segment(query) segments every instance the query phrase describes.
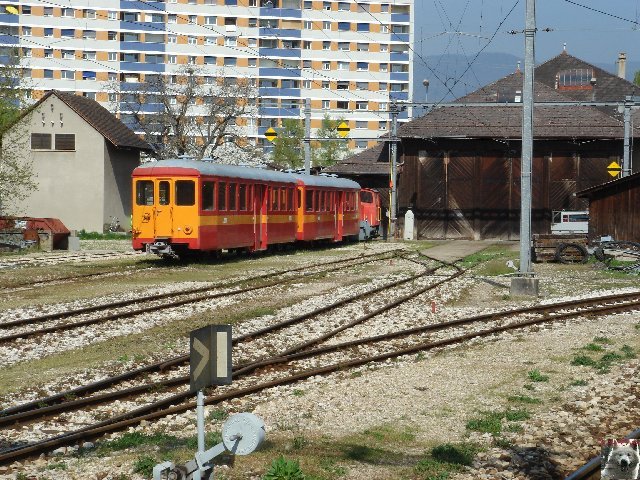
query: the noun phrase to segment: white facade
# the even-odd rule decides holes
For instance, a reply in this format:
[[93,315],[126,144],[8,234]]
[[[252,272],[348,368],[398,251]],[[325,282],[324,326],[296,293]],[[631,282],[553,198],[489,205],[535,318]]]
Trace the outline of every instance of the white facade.
[[236,120],[258,144],[265,143],[264,133],[270,126],[278,127],[282,118],[302,118],[305,98],[311,99],[312,130],[320,127],[323,116],[346,119],[350,127],[350,148],[364,148],[373,144],[369,141],[390,129],[389,105],[392,99],[406,100],[410,99],[413,26],[413,0],[381,1],[253,0],[172,0],[168,2],[97,0],[57,1],[20,1],[12,4],[19,14],[0,13],[3,45],[20,45],[23,62],[36,98],[51,89],[80,93],[95,99],[112,111],[118,111],[118,95],[112,92],[114,84],[141,82],[149,74],[171,74],[188,64],[195,64],[204,75],[253,78],[259,94],[259,116]]

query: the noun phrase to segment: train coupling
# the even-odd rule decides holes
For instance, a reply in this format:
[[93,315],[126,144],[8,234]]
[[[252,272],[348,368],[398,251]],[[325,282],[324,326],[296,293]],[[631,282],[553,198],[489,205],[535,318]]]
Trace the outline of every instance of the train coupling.
[[157,240],[153,243],[148,245],[148,252],[164,257],[176,258],[177,256],[175,252],[167,241],[161,240]]

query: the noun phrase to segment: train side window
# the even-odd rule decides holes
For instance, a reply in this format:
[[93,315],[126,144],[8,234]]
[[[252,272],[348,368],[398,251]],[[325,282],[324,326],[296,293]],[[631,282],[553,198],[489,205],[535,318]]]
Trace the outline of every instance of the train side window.
[[317,212],[318,210],[319,212],[319,193],[321,192],[315,191],[314,191],[313,195],[313,199],[314,205],[313,210]]
[[278,189],[273,187],[271,187],[271,211],[277,211],[278,207]]
[[195,205],[195,182],[191,180],[178,180],[175,182],[176,198],[176,202],[175,200],[177,206],[191,206]]
[[324,192],[320,192],[320,210],[322,211],[326,211],[326,198],[327,192],[323,191]]
[[170,185],[169,181],[161,181],[159,184],[159,204],[162,205],[169,205],[170,201]]
[[373,203],[373,196],[371,192],[365,191],[361,191],[360,194],[360,199],[361,203]]
[[315,193],[311,190],[306,190],[305,200],[306,204],[305,207],[306,211],[313,211],[313,193]]
[[287,204],[289,208],[290,211],[293,211],[295,209],[294,202],[294,191],[292,188],[288,188],[287,191]]
[[237,184],[235,183],[229,183],[229,210],[231,211],[235,211],[237,203],[236,198]]
[[285,188],[281,188],[280,191],[280,206],[282,211],[287,211],[287,189]]
[[226,210],[226,204],[227,206],[226,199],[226,182],[219,182],[218,185],[218,206],[219,210]]
[[140,206],[145,205],[154,205],[154,188],[153,181],[147,180],[140,180],[136,182],[136,204]]
[[239,193],[239,208],[242,212],[247,210],[247,186],[244,184],[240,184],[238,185]]
[[214,200],[214,182],[207,181],[202,183],[201,195],[202,199],[202,211],[212,211],[215,209]]

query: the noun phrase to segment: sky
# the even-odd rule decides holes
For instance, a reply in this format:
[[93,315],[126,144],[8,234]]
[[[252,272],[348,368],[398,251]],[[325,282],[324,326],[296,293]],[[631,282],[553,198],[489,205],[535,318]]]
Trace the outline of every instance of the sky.
[[[417,64],[422,64],[423,74],[434,84],[439,82],[436,76],[442,79],[449,78],[449,84],[462,73],[476,54],[482,50],[483,54],[473,64],[465,78],[465,82],[479,86],[474,74],[484,83],[489,78],[497,79],[515,70],[518,59],[524,58],[524,42],[525,0],[415,0],[415,50]],[[561,53],[565,42],[568,53],[599,66],[611,65],[613,70],[619,51],[627,54],[627,79],[632,79],[634,70],[640,69],[640,0],[536,0],[536,21],[537,29],[535,55],[537,65]],[[444,62],[439,63],[432,57],[441,55],[461,56],[462,61],[453,66]],[[489,55],[490,61],[484,53],[506,53],[515,57]],[[421,67],[416,64],[416,73]]]

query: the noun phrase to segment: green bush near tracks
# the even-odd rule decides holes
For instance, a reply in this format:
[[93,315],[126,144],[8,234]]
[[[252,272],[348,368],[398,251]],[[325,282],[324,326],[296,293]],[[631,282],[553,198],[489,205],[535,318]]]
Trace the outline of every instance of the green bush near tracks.
[[530,380],[534,382],[547,382],[549,381],[549,377],[550,376],[541,374],[541,372],[537,369],[533,369],[535,370],[532,370],[527,373],[529,380]]
[[[602,355],[599,359],[597,359],[585,354],[579,354],[575,355],[570,365],[591,367],[600,373],[608,373],[612,365],[620,360],[636,358],[636,353],[631,346],[624,344],[620,349],[621,354],[614,351],[608,351]],[[580,349],[590,352],[601,352],[606,350],[595,343],[612,345],[611,341],[605,337],[596,337],[593,342]]]
[[135,473],[139,473],[148,478],[153,474],[153,469],[155,465],[159,462],[153,457],[147,455],[138,458],[135,462],[133,466],[133,470]]
[[511,422],[520,421],[530,418],[530,413],[524,409],[518,409],[514,410],[510,409],[502,412],[484,412],[482,416],[477,418],[472,419],[467,422],[466,427],[468,430],[475,431],[482,433],[488,433],[497,438],[502,433],[503,421],[504,420]]
[[122,233],[112,232],[105,233],[91,232],[87,232],[84,230],[79,230],[78,235],[79,239],[84,240],[116,240],[131,241],[131,234],[123,232]]
[[307,479],[301,469],[298,461],[285,459],[282,455],[272,462],[272,463],[269,469],[263,477],[263,480],[303,480]]
[[476,453],[480,450],[476,445],[464,443],[462,444],[450,444],[446,443],[432,448],[429,456],[418,462],[414,468],[414,472],[418,475],[420,479],[429,480],[444,480],[449,478],[450,474],[461,471],[463,467],[472,465],[473,459]]

